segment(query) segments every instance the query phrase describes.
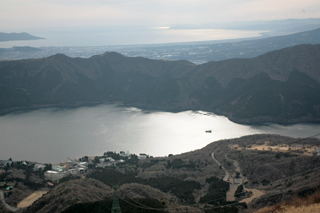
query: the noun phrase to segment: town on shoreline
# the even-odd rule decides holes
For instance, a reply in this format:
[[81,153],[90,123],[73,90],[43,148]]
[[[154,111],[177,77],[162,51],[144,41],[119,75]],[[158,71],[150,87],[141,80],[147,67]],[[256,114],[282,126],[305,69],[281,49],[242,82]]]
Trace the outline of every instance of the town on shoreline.
[[[120,151],[119,153],[111,151],[107,151],[101,156],[86,156],[78,158],[72,159],[68,157],[68,160],[65,162],[56,164],[46,163],[40,163],[29,161],[13,161],[11,158],[7,160],[0,160],[0,167],[3,171],[7,172],[11,167],[16,166],[23,168],[24,167],[31,167],[34,172],[38,172],[43,173],[45,179],[48,186],[54,186],[53,183],[58,184],[60,179],[70,176],[80,176],[78,177],[85,176],[88,169],[99,168],[115,168],[119,164],[125,164],[127,161],[132,162],[152,158],[154,157],[144,153],[140,153],[139,155],[128,153],[130,152]],[[7,190],[11,190],[15,187],[11,184],[6,183],[0,181],[0,187],[8,184]],[[168,155],[172,157],[172,154]]]

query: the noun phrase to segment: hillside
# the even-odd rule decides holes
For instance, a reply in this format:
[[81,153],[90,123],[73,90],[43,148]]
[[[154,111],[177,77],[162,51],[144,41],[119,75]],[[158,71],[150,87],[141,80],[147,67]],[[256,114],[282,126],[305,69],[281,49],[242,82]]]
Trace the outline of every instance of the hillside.
[[[84,175],[80,177],[70,177],[64,178],[48,192],[30,206],[24,209],[20,209],[19,212],[76,212],[80,208],[81,210],[93,208],[92,212],[98,212],[102,209],[111,208],[113,193],[112,187],[114,183],[119,184],[118,195],[125,209],[129,209],[133,202],[162,209],[169,212],[184,212],[188,209],[197,212],[251,212],[266,207],[289,201],[296,197],[300,199],[308,196],[319,190],[319,172],[320,168],[319,153],[320,140],[315,138],[297,139],[275,135],[252,135],[234,139],[223,140],[211,143],[201,149],[167,157],[149,158],[141,161],[135,156],[111,167],[94,167],[94,163],[90,161],[91,165],[86,175],[90,179],[84,179]],[[11,181],[17,181],[15,188],[9,193],[5,200],[10,205],[15,206],[34,191],[44,186],[45,181],[40,178],[40,173],[31,169],[28,180],[24,170],[12,168],[7,172],[1,174],[2,180]],[[134,206],[139,213],[145,206]],[[241,185],[244,191],[238,190]],[[26,166],[26,171],[32,167]],[[5,207],[0,205],[0,209]]]
[[60,212],[64,210],[68,207],[77,203],[89,202],[93,202],[102,200],[113,196],[113,190],[109,187],[105,185],[98,181],[90,179],[88,180],[83,180],[80,179],[76,180],[65,182],[52,189],[35,202],[34,201],[33,205],[23,210],[23,213],[33,213]]
[[172,61],[154,60],[138,57],[127,57],[113,52],[95,56],[88,59],[72,58],[60,54],[40,59],[0,62],[0,113],[6,113],[14,110],[36,108],[48,106],[79,106],[85,104],[108,103],[120,102],[126,105],[149,109],[174,111],[193,110],[204,110],[225,115],[231,120],[241,123],[273,122],[278,123],[320,122],[320,45],[301,45],[268,53],[255,58],[247,59],[233,59],[217,62],[211,62],[201,65],[195,65],[186,61]]
[[[91,179],[86,180],[84,179],[77,179],[65,182],[58,185],[52,189],[35,202],[28,208],[20,210],[21,212],[26,213],[30,212],[35,213],[58,212],[88,212],[91,208],[90,212],[100,212],[102,208],[105,212],[107,208],[111,210],[113,195],[113,189],[97,180]],[[136,208],[139,210],[134,210],[134,205],[129,205],[122,200],[127,198],[127,202],[132,203],[132,198],[152,208],[163,208],[171,202],[177,200],[177,198],[152,187],[134,183],[122,185],[118,190],[118,194],[122,208],[126,212],[140,212],[142,209]],[[177,209],[179,206],[177,203]]]
[[267,213],[271,212],[278,213],[295,213],[302,212],[306,213],[319,212],[320,210],[320,203],[319,205],[320,199],[320,191],[318,191],[313,194],[312,195],[301,198],[296,197],[291,200],[272,206],[263,208],[257,211],[256,213]]

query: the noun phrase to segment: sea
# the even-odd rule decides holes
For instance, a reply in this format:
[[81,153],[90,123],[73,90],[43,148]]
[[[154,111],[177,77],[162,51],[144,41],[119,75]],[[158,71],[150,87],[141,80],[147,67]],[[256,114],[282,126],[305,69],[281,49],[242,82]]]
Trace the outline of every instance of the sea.
[[91,27],[93,28],[53,28],[47,29],[43,28],[39,29],[30,29],[26,32],[30,34],[44,39],[35,40],[13,41],[0,42],[0,48],[11,48],[15,46],[47,47],[59,47],[100,46],[124,45],[151,44],[162,44],[187,42],[204,41],[215,41],[232,39],[253,38],[261,37],[266,31],[248,30],[207,29],[173,29],[165,27],[161,28],[133,27],[113,27],[97,28]]
[[[103,104],[94,106],[87,106],[76,108],[45,108],[29,111],[18,111],[0,116],[0,159],[26,160],[47,163],[54,163],[65,162],[69,158],[88,156],[99,156],[108,151],[118,152],[123,151],[135,154],[144,153],[154,157],[181,153],[200,149],[212,142],[254,134],[276,134],[298,138],[308,137],[318,134],[320,129],[320,124],[308,124],[280,125],[276,124],[244,125],[232,122],[226,117],[203,111],[185,111],[176,113],[160,111],[148,111],[130,107]],[[212,133],[206,133],[209,129]]]

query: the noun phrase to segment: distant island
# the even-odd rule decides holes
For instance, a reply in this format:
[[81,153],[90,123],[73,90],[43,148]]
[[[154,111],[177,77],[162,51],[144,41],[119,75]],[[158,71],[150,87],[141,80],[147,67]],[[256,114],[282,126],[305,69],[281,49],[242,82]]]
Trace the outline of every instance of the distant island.
[[34,36],[24,32],[22,33],[4,33],[0,32],[0,42],[10,41],[27,40],[32,40],[45,39],[43,38]]

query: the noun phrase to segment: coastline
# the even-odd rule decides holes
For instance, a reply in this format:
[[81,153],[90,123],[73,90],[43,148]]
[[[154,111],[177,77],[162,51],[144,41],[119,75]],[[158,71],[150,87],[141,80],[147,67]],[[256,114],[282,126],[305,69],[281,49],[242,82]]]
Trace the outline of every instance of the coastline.
[[229,112],[224,112],[220,110],[213,110],[206,107],[173,107],[153,106],[149,106],[146,104],[131,104],[119,102],[87,102],[85,103],[79,102],[75,104],[67,104],[63,103],[51,104],[35,105],[27,107],[16,107],[5,109],[0,110],[0,116],[4,116],[12,113],[17,114],[31,111],[36,110],[50,108],[70,109],[74,109],[82,107],[87,107],[101,105],[105,104],[110,105],[128,107],[134,107],[138,108],[142,110],[151,111],[161,111],[166,112],[177,113],[185,111],[204,111],[218,115],[227,117],[230,121],[237,124],[250,125],[259,125],[269,123],[282,125],[303,124],[320,124],[320,118],[315,118],[311,116],[305,116],[297,118],[286,118],[267,116],[259,116],[248,118],[241,118],[235,117]]

